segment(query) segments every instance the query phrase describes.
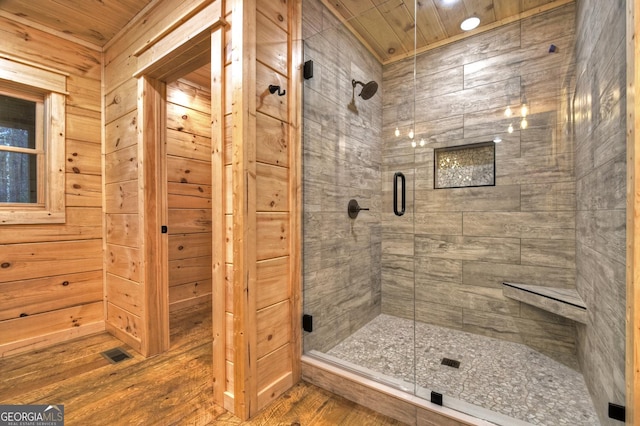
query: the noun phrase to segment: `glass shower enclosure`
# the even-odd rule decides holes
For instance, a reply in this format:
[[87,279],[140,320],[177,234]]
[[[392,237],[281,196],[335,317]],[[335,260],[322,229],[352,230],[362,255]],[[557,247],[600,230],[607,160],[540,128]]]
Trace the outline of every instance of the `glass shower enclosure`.
[[[550,277],[561,287],[574,286],[575,266],[570,260],[550,260],[537,257],[549,245],[568,247],[573,244],[570,223],[576,212],[561,207],[540,212],[534,206],[549,185],[566,184],[573,149],[568,110],[571,94],[572,59],[558,56],[531,67],[512,65],[514,56],[524,57],[534,38],[542,45],[557,29],[552,22],[564,22],[560,49],[572,50],[574,5],[553,10],[553,15],[528,18],[434,49],[417,49],[429,36],[429,30],[420,26],[421,3],[403,0],[352,3],[351,18],[345,19],[329,1],[307,0],[303,2],[304,60],[312,62],[312,75],[305,79],[303,89],[303,305],[305,317],[304,354],[432,402],[441,396],[443,405],[500,425],[559,424],[580,419],[580,424],[599,424],[576,359],[576,325],[573,321],[503,296],[503,282],[515,280],[541,286]],[[376,38],[382,15],[398,25],[393,40],[381,39],[376,47],[363,41],[363,31]],[[507,107],[516,112],[511,116],[504,115]]]

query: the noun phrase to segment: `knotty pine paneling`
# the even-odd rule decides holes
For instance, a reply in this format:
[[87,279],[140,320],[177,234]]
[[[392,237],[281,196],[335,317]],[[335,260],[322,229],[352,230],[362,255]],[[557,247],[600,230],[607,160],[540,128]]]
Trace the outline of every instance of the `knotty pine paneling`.
[[256,62],[256,111],[263,113],[284,122],[288,122],[288,96],[279,96],[277,93],[271,94],[268,89],[269,85],[278,85],[285,90],[288,85],[287,77],[274,70],[260,62]]
[[99,269],[95,271],[75,273],[16,281],[0,283],[0,321],[47,312],[100,301],[102,300],[102,273]]
[[[206,243],[206,235],[211,233],[211,218],[212,196],[210,159],[214,135],[209,134],[212,118],[206,114],[212,100],[202,96],[204,85],[180,79],[167,86],[167,167],[169,215],[169,253],[176,265],[184,265],[204,259],[209,265],[198,267],[198,271],[211,270],[211,245]],[[288,170],[290,164],[288,96],[281,97],[264,94],[269,84],[278,84],[288,90],[290,28],[291,8],[290,2],[259,2],[258,28],[246,29],[247,33],[268,35],[270,42],[260,45],[259,77],[247,76],[243,80],[252,82],[250,93],[256,88],[257,109],[262,116],[256,133],[267,142],[255,156],[259,158],[261,175],[257,176],[269,194],[265,206],[266,211],[276,210],[280,217],[268,218],[259,238],[254,244],[268,262],[277,257],[275,270],[288,274],[289,265],[280,265],[281,259],[288,259],[290,241],[289,230],[292,176]],[[124,33],[108,44],[104,54],[106,129],[105,151],[109,154],[137,145],[139,134],[136,106],[136,82],[131,77],[137,68],[137,61],[133,53],[179,18],[204,5],[203,0],[173,1],[159,2]],[[224,204],[227,247],[225,255],[226,280],[246,276],[246,271],[233,271],[233,238],[242,231],[233,229],[233,199],[241,195],[231,193],[232,177],[237,176],[232,163],[232,150],[243,149],[244,136],[233,139],[232,95],[237,88],[232,87],[231,54],[232,2],[225,2],[227,27],[224,32],[225,58],[225,97],[223,101],[225,117],[224,150],[226,196]],[[138,180],[116,169],[113,164],[106,179],[106,214],[140,215],[138,193],[142,194]],[[144,342],[145,319],[129,312],[135,304],[123,300],[121,308],[109,303],[107,319],[109,329],[140,347]],[[248,368],[244,363],[235,363],[244,355],[233,347],[234,335],[231,326],[226,335],[227,356],[226,389],[225,406],[233,410],[234,368]],[[263,308],[279,303],[286,303],[291,294],[289,278],[279,279],[267,275],[264,279]],[[186,297],[200,300],[206,296],[207,286],[196,286],[194,281],[171,286],[169,293],[171,302],[181,306],[190,303]],[[114,237],[127,244],[132,241],[126,227],[126,219],[107,221],[120,227]],[[230,285],[226,302],[228,324],[232,326],[234,296]],[[292,384],[291,380],[278,382],[280,387],[273,387],[274,392],[279,394]],[[118,290],[119,296],[126,286],[138,285],[133,281],[126,281]],[[286,359],[292,360],[293,348],[287,341],[288,353]],[[186,277],[202,282],[204,275]],[[134,249],[138,249],[143,236],[139,237]],[[246,329],[244,333],[254,333],[256,329]],[[133,327],[125,327],[129,318]],[[249,313],[255,319],[257,312]],[[275,386],[270,382],[264,386]]]
[[105,95],[105,115],[106,123],[109,124],[129,113],[136,110],[137,106],[137,82],[134,78],[121,85]]
[[287,344],[279,348],[258,360],[258,364],[257,368],[258,374],[257,381],[258,389],[262,390],[284,376],[292,370],[292,352],[288,342]]
[[66,148],[66,172],[69,173],[102,176],[101,159],[101,154],[99,149],[91,142],[78,141],[69,139],[68,138]]
[[211,141],[209,137],[204,136],[171,129],[167,129],[167,153],[168,155],[191,158],[197,160],[206,161],[210,161],[211,152],[210,151]]
[[0,245],[0,276],[3,282],[15,281],[73,273],[102,270],[102,249],[100,240],[80,240],[78,241],[59,241],[37,243],[5,244]]
[[258,213],[256,220],[256,241],[257,261],[285,256],[289,254],[290,225],[288,213]]
[[137,215],[131,214],[112,214],[107,216],[106,221],[106,239],[107,243],[131,247],[135,246],[139,231],[139,220]]
[[66,181],[66,207],[94,207],[99,208],[102,204],[102,181],[101,176],[89,175],[82,175],[74,173],[66,173],[65,177]]
[[285,167],[289,166],[288,135],[288,128],[286,123],[261,113],[257,113],[256,124],[260,131],[257,137],[258,139],[256,157],[257,161],[264,163]]
[[188,76],[183,80],[179,80],[167,85],[167,154],[166,158],[168,186],[169,268],[169,295],[170,309],[176,309],[196,303],[212,295],[212,264],[211,249],[212,245],[211,176],[211,94],[209,90],[189,81]]
[[261,163],[257,163],[256,168],[257,177],[256,178],[256,191],[257,195],[256,208],[259,211],[289,211],[289,193],[288,189],[289,177],[287,168],[269,165]]
[[140,279],[141,269],[140,250],[136,248],[130,247],[107,244],[105,251],[106,272],[107,272],[121,277],[134,282],[139,282]]
[[111,183],[125,181],[131,181],[137,179],[138,167],[138,155],[136,145],[132,145],[105,155],[105,178],[106,183]]
[[106,304],[106,329],[131,346],[136,350],[140,351],[143,337],[142,332],[143,321],[141,317],[130,312],[110,302]]
[[290,263],[289,257],[280,257],[257,262],[257,275],[256,280],[258,295],[257,293],[256,305],[257,309],[261,309],[287,299],[289,295],[288,282]]
[[131,281],[113,274],[107,272],[106,277],[106,287],[105,291],[106,295],[106,300],[111,304],[121,307],[139,317],[143,315],[143,291],[142,286],[137,283]]
[[212,283],[211,278],[207,280],[200,280],[183,284],[174,285],[169,288],[169,299],[172,300],[172,309],[182,309],[188,306],[193,306],[199,304],[210,302],[212,290]]
[[99,146],[101,142],[100,129],[100,113],[78,107],[66,107],[66,137],[70,139],[92,142]]
[[66,216],[66,223],[53,226],[33,225],[2,225],[2,237],[1,244],[16,244],[27,243],[35,241],[49,241],[88,240],[98,240],[102,238],[102,229],[94,224],[101,222],[101,208],[85,207],[67,207]]
[[67,73],[91,79],[100,82],[101,66],[100,53],[94,50],[60,38],[53,35],[15,21],[3,16],[0,20],[0,50],[14,56],[24,58]]
[[291,313],[290,303],[288,299],[257,311],[257,354],[258,360],[291,340],[291,325],[289,320]]
[[210,280],[211,274],[211,257],[195,257],[191,258],[187,258],[172,260],[169,261],[169,283],[170,287],[182,284],[195,282],[205,280]]
[[212,250],[210,235],[207,233],[191,233],[173,234],[173,233],[169,235],[169,257],[172,259],[179,259],[206,256],[211,256]]
[[285,75],[287,74],[288,70],[287,54],[288,50],[287,41],[287,31],[261,13],[256,13],[256,21],[257,32],[256,36],[257,42],[257,60],[264,64]]
[[128,213],[133,214],[137,213],[138,200],[137,185],[137,180],[109,184],[105,185],[105,190],[106,200],[105,211],[107,215],[112,214],[119,214]]
[[118,118],[105,126],[105,135],[104,150],[107,155],[117,150],[133,145],[137,144],[137,111],[133,111]]
[[[77,337],[82,334],[82,327],[88,327],[93,333],[97,329],[104,329],[103,320],[103,301],[98,301],[28,316],[11,319],[0,322],[0,347],[10,347],[12,343],[20,341],[21,345],[29,347],[28,343],[37,339],[45,341],[47,346],[64,339],[57,338],[51,339],[47,335],[61,332],[66,333],[67,338]],[[34,346],[39,346],[37,342]]]

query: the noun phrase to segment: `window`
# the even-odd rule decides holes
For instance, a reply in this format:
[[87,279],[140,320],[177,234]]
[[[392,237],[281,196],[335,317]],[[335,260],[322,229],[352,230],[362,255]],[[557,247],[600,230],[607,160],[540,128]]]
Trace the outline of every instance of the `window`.
[[0,224],[61,223],[65,221],[64,154],[65,139],[64,130],[66,75],[57,72],[20,61],[0,57]]
[[0,203],[17,203],[42,204],[43,194],[38,189],[38,177],[43,175],[42,168],[44,162],[43,130],[42,125],[43,117],[43,99],[26,99],[5,94],[0,91],[0,170],[4,171],[0,177]]

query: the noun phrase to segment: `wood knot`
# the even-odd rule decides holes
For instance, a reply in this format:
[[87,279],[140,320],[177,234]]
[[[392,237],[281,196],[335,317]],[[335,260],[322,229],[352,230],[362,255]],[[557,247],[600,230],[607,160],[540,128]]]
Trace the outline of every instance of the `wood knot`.
[[189,119],[188,118],[188,115],[184,114],[186,115],[182,115],[182,119],[185,120]]
[[73,167],[72,169],[74,173],[78,174],[80,173],[80,169],[77,167]]
[[63,281],[62,284],[62,286],[67,286],[69,285],[69,281]]
[[179,247],[178,245],[178,250],[181,251],[185,248],[181,245]]
[[22,317],[26,317],[29,315],[26,313],[22,313],[18,316]]
[[284,17],[280,14],[278,14],[278,19],[281,23],[282,22],[284,21]]
[[268,341],[271,341],[273,339],[273,335],[271,334],[269,334],[267,338]]
[[73,187],[75,189],[81,189],[81,185],[77,184],[74,184]]
[[4,269],[9,268],[11,265],[11,263],[7,262],[2,262],[4,263],[0,264],[0,267]]

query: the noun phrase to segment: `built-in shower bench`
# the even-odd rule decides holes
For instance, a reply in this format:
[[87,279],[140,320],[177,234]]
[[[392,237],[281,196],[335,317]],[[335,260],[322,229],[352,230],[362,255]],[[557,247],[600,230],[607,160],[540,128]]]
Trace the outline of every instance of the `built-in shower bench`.
[[507,297],[539,308],[586,325],[587,319],[586,305],[575,289],[564,289],[533,285],[503,282],[503,294]]

